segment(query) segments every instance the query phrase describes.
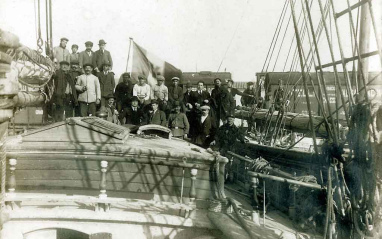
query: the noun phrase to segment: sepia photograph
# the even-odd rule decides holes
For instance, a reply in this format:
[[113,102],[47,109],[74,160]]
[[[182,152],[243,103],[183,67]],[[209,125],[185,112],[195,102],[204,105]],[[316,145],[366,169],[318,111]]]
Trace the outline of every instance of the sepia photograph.
[[0,239],[370,239],[382,239],[382,0],[160,0],[0,0]]

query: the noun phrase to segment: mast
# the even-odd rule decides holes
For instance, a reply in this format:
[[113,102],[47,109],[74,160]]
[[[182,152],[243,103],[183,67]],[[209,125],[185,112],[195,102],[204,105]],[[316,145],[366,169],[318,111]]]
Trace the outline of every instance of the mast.
[[[361,7],[360,29],[359,40],[359,55],[361,55],[365,53],[368,53],[370,48],[370,40],[371,20],[370,13],[368,8],[370,7],[367,4],[363,4]],[[358,64],[357,78],[362,80],[362,73],[365,80],[366,81],[359,80],[358,83],[358,89],[360,89],[367,86],[368,80],[368,74],[369,62],[368,57],[364,57],[366,58],[362,58]],[[365,94],[366,90],[364,91],[360,91],[359,94],[359,100],[363,100],[366,99]]]

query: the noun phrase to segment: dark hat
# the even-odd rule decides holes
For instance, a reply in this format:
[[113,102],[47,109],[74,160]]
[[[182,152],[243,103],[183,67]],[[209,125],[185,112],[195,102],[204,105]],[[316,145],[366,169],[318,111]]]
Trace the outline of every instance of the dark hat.
[[181,80],[177,77],[172,77],[171,81],[172,79],[172,81],[177,80],[177,81]]
[[234,114],[231,113],[227,115],[227,118],[235,118]]
[[133,96],[131,99],[131,102],[135,101],[139,101],[139,100],[137,96]]
[[223,81],[219,78],[215,78],[214,80],[214,84],[217,80],[221,81]]
[[83,67],[84,69],[86,66],[90,66],[90,67],[94,68],[92,64],[88,63],[84,64]]
[[113,98],[114,100],[115,98],[114,94],[110,94],[105,97],[107,99]]
[[247,82],[247,85],[254,85],[254,83],[252,82]]
[[77,61],[72,61],[71,60],[70,65],[79,65],[79,62]]
[[102,68],[104,66],[111,66],[111,64],[106,62],[102,64]]
[[100,40],[99,41],[99,45],[102,45],[107,43],[102,39]]
[[157,100],[153,99],[152,101],[151,99],[151,104],[159,104]]
[[187,82],[186,87],[187,88],[191,88],[192,86],[193,85],[189,82]]
[[69,66],[70,65],[69,62],[65,61],[61,61],[60,64],[61,65],[68,65]]
[[131,76],[129,72],[126,72],[122,74],[123,78],[125,76],[128,76],[130,79]]
[[64,37],[63,37],[59,40],[62,41],[69,41],[68,38]]
[[72,48],[76,47],[78,49],[79,48],[77,44],[73,44],[72,47]]
[[145,79],[147,78],[143,75],[141,73],[138,77],[138,79]]
[[179,101],[175,101],[173,104],[173,108],[180,107],[181,106]]
[[87,45],[93,46],[93,42],[90,41],[86,41],[85,44],[85,46],[89,46]]
[[163,81],[166,79],[162,76],[161,75],[157,76],[157,81]]

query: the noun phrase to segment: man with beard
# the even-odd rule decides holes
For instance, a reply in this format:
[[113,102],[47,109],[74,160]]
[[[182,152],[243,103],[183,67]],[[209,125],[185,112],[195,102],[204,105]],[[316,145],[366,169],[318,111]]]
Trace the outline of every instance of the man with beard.
[[216,78],[214,81],[216,87],[212,90],[211,95],[211,104],[213,109],[215,113],[216,121],[217,125],[220,125],[220,121],[225,122],[227,118],[227,116],[233,113],[235,105],[234,101],[232,96],[225,87],[222,86],[222,82],[220,78]]
[[103,40],[99,40],[99,50],[98,50],[94,53],[93,62],[94,69],[96,72],[100,72],[102,70],[101,68],[105,63],[109,64],[111,70],[113,66],[113,63],[111,55],[109,51],[105,50],[106,44],[107,43]]
[[56,123],[64,119],[64,113],[66,118],[73,117],[74,107],[78,104],[76,90],[74,80],[71,76],[69,72],[69,62],[65,61],[60,61],[60,70],[56,71],[55,75],[53,76],[54,84],[55,90],[54,88],[54,93],[52,98],[53,102],[53,109],[54,107],[53,117]]
[[53,51],[53,55],[56,60],[60,63],[60,62],[65,61],[69,63],[70,63],[70,53],[68,49],[66,49],[67,42],[70,41],[65,37],[64,37],[60,39],[60,45],[56,47],[54,47]]
[[174,112],[170,114],[168,121],[168,126],[171,130],[173,137],[180,138],[182,139],[187,138],[187,135],[189,131],[190,127],[188,120],[185,114],[181,112],[181,107],[180,103],[177,101],[175,102],[174,103]]
[[114,75],[115,74],[109,71],[110,67],[110,64],[108,63],[104,63],[101,69],[102,71],[97,74],[97,78],[98,77],[101,89],[101,107],[103,107],[106,105],[107,97],[114,94],[115,82]]
[[131,106],[129,106],[123,109],[120,114],[119,119],[121,123],[121,124],[125,124],[142,125],[143,121],[143,115],[144,117],[143,111],[139,106],[139,101],[137,97],[135,96],[133,96],[131,100]]
[[96,110],[96,105],[100,104],[101,97],[101,93],[99,81],[97,77],[92,74],[93,67],[92,64],[85,64],[84,67],[85,74],[79,76],[76,84],[76,88],[80,93],[78,99],[80,106],[80,113],[82,117],[90,116],[95,116]]
[[117,110],[120,112],[124,109],[128,107],[133,96],[133,85],[131,81],[130,74],[131,73],[125,72],[122,76],[122,82],[121,82],[116,86],[115,93],[116,98]]
[[86,49],[80,53],[79,54],[79,61],[80,69],[83,70],[84,65],[89,64],[91,64],[92,66],[93,62],[94,52],[92,51],[93,43],[90,41],[86,41],[85,44]]
[[209,115],[210,107],[207,105],[205,105],[200,107],[201,113],[197,117],[195,124],[195,128],[194,135],[192,140],[195,144],[200,146],[204,148],[208,148],[211,143],[214,139],[214,138],[216,131],[216,124],[214,119]]

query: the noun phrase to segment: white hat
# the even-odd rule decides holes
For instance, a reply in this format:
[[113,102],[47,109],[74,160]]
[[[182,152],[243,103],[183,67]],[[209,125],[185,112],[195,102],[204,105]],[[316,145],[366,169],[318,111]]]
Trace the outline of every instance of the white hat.
[[203,105],[205,106],[202,106],[199,108],[203,110],[204,109],[210,110],[210,107],[207,105]]

